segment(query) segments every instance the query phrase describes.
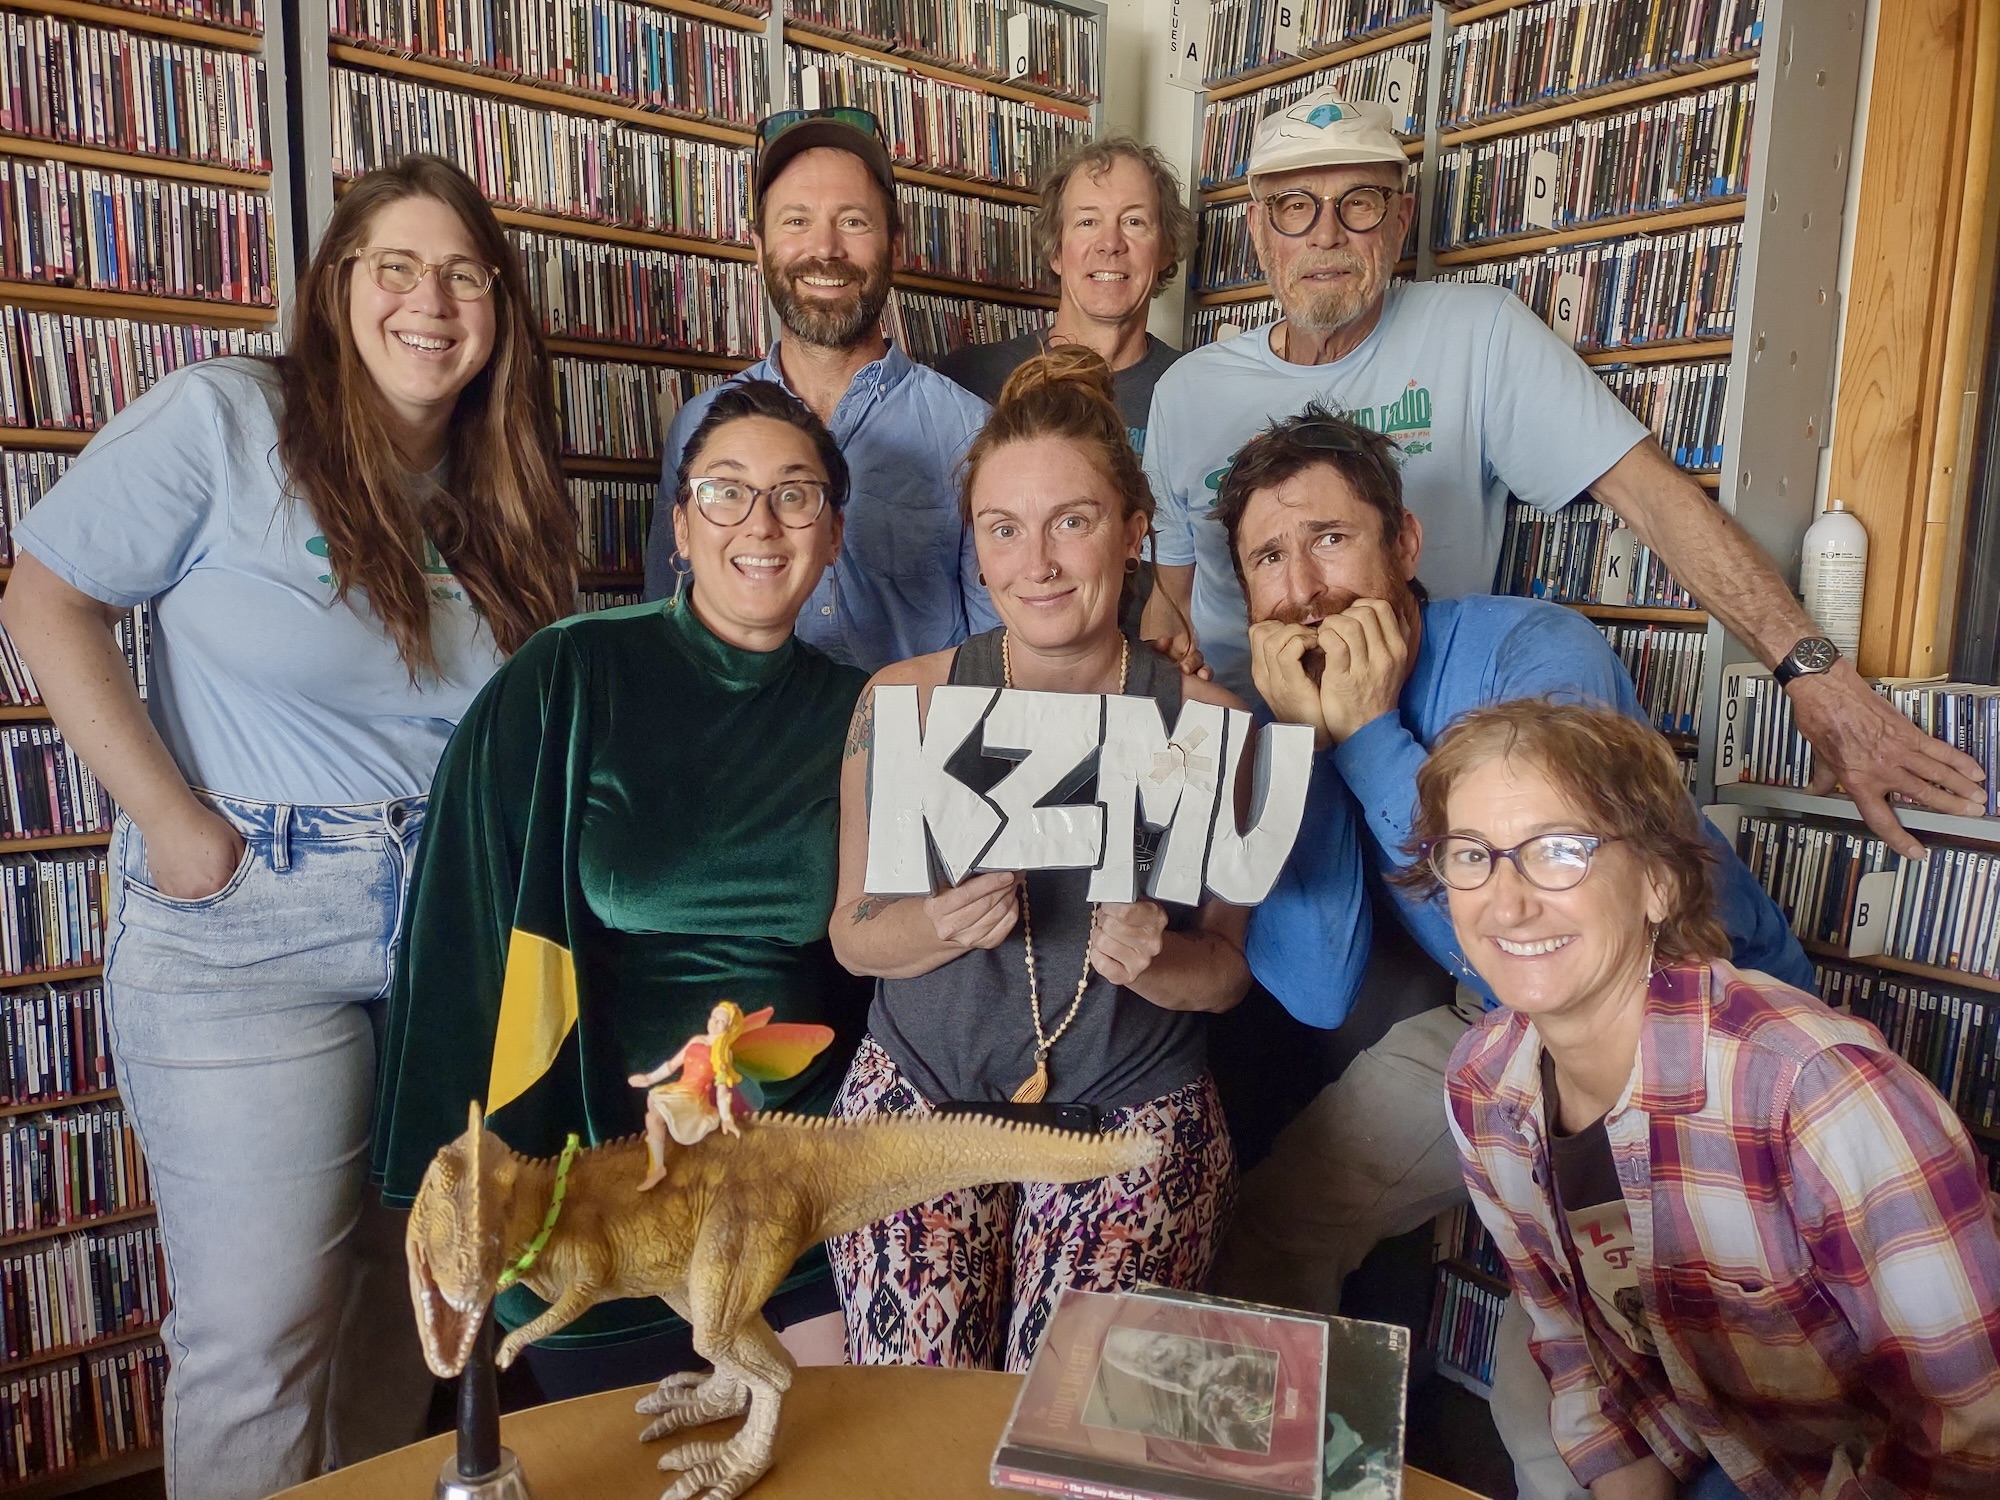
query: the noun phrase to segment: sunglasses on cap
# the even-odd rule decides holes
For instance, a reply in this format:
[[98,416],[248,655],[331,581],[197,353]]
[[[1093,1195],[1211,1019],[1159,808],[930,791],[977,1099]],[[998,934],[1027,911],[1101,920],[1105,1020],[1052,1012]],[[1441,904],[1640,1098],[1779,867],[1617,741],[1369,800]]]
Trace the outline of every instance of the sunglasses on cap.
[[857,108],[836,106],[811,109],[788,109],[775,112],[759,122],[757,129],[759,146],[768,146],[787,130],[794,126],[810,120],[830,120],[850,127],[886,144],[878,119],[871,112]]

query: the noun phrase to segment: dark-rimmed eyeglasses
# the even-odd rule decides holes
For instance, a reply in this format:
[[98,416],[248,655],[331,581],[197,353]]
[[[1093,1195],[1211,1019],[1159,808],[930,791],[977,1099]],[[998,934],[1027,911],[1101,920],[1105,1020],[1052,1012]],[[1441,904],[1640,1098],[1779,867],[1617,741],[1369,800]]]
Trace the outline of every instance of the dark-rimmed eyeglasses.
[[453,256],[436,263],[425,262],[412,251],[393,248],[365,248],[352,253],[348,259],[358,261],[367,269],[374,284],[383,291],[399,295],[413,292],[427,275],[436,273],[440,289],[455,301],[476,301],[488,295],[498,276],[497,269],[466,257]]
[[1604,844],[1616,841],[1614,837],[1569,833],[1551,833],[1533,836],[1510,848],[1496,848],[1476,836],[1454,834],[1427,841],[1420,847],[1428,866],[1442,884],[1456,891],[1473,891],[1487,884],[1501,859],[1513,862],[1518,873],[1531,885],[1550,892],[1573,889],[1588,875],[1595,852]]
[[1391,203],[1400,195],[1400,190],[1376,184],[1353,186],[1336,195],[1323,197],[1300,187],[1263,196],[1258,201],[1275,232],[1290,238],[1304,237],[1314,229],[1326,208],[1331,206],[1339,223],[1351,234],[1366,234],[1378,228],[1387,217]]
[[759,122],[757,129],[759,146],[769,146],[783,131],[808,120],[824,119],[837,122],[858,130],[879,141],[884,140],[879,120],[872,112],[842,105],[810,109],[788,109],[775,112]]
[[820,480],[787,480],[773,486],[761,487],[726,477],[699,477],[689,480],[689,495],[697,509],[709,521],[725,528],[741,524],[749,518],[759,497],[767,497],[774,517],[787,529],[804,529],[815,522],[827,504],[831,486]]

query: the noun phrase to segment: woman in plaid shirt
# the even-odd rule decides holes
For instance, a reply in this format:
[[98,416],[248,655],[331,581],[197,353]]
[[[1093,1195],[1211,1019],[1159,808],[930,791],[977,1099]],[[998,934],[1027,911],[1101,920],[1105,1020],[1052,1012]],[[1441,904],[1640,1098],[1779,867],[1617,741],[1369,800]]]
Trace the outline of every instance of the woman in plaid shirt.
[[1652,731],[1615,712],[1519,701],[1472,712],[1439,741],[1418,779],[1416,888],[1445,896],[1461,947],[1505,1005],[1457,1046],[1448,1073],[1451,1121],[1468,1186],[1533,1322],[1532,1350],[1552,1383],[1552,1429],[1573,1475],[1600,1500],[1669,1500],[1678,1493],[1774,1500],[2000,1496],[2000,1237],[1979,1156],[1946,1102],[1870,1028],[1763,974],[1735,970],[1713,912],[1710,862],[1669,746]]

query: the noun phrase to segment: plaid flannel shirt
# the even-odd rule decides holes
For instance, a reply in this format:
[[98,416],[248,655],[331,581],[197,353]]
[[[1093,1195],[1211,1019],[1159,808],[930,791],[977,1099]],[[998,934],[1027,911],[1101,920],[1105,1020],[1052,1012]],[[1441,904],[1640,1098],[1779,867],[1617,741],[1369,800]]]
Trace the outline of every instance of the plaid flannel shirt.
[[1651,1452],[1684,1480],[1711,1454],[1749,1500],[2000,1497],[2000,1225],[1971,1141],[1941,1096],[1865,1025],[1784,984],[1719,963],[1665,968],[1653,978],[1634,1077],[1605,1121],[1635,1240],[1639,1288],[1660,1348],[1657,1360],[1634,1352],[1596,1310],[1553,1192],[1540,1079],[1541,1040],[1525,1017],[1501,1010],[1459,1043],[1448,1070],[1450,1118],[1469,1189],[1532,1319],[1531,1349],[1551,1380],[1553,1434],[1577,1481],[1586,1484]]

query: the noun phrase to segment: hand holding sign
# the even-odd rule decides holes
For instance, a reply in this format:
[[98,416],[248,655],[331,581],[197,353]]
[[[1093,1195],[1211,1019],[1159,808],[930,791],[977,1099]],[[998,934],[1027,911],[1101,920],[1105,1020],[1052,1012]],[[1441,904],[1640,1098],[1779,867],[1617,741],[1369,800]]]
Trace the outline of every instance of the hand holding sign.
[[1130,987],[1138,981],[1161,951],[1168,921],[1166,911],[1154,902],[1143,900],[1130,903],[1103,903],[1098,909],[1096,927],[1090,954],[1092,968],[1115,984]]
[[963,949],[997,949],[1016,925],[1019,909],[1018,895],[1019,877],[1011,872],[1001,871],[976,875],[923,901],[924,910],[941,942]]

